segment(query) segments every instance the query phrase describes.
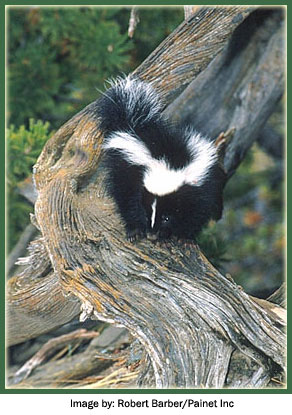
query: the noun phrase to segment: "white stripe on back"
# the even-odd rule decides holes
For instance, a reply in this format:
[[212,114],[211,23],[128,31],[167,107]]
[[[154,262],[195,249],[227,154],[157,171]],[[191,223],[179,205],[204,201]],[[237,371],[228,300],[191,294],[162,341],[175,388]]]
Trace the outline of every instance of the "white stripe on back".
[[[161,196],[171,193],[175,191],[185,184],[199,186],[203,184],[207,176],[210,169],[217,159],[217,154],[215,145],[200,134],[192,130],[186,132],[189,136],[187,142],[187,147],[193,160],[188,165],[180,169],[172,169],[169,164],[165,159],[156,159],[152,157],[150,152],[144,143],[134,136],[126,132],[119,131],[112,134],[105,140],[104,149],[114,149],[120,151],[123,158],[131,164],[143,166],[146,168],[144,178],[144,186],[150,193]],[[156,209],[156,205],[152,207],[152,209]]]

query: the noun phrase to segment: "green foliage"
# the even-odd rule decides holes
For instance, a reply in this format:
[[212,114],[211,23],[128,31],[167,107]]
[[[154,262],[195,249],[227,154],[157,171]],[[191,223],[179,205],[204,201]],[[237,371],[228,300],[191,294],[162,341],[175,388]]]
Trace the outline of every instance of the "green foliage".
[[44,123],[40,120],[36,122],[31,118],[29,121],[29,126],[28,130],[23,125],[16,129],[14,125],[11,125],[7,134],[7,145],[9,162],[8,169],[8,178],[9,184],[14,186],[27,177],[31,173],[31,169],[36,160],[39,155],[44,144],[50,135],[49,130],[49,122]]
[[7,177],[8,214],[9,219],[8,230],[8,244],[11,249],[16,242],[21,232],[29,222],[29,213],[33,211],[32,207],[18,192],[18,185],[31,174],[32,167],[35,163],[39,154],[44,144],[52,134],[49,130],[49,122],[44,123],[40,121],[36,122],[30,118],[28,131],[23,125],[16,129],[12,124],[7,133],[7,154],[8,158]]
[[28,118],[33,117],[37,119],[50,120],[53,125],[57,126],[71,116],[89,102],[98,96],[96,88],[102,88],[105,79],[112,77],[122,71],[127,71],[130,57],[128,53],[131,48],[131,43],[127,38],[126,34],[121,34],[121,28],[114,18],[119,9],[111,8],[80,7],[64,8],[57,8],[36,7],[32,8],[9,8],[8,68],[9,80],[9,111],[10,119],[16,126],[27,122]]
[[8,49],[9,121],[16,125],[27,124],[29,118],[48,120],[55,129],[86,105],[98,97],[100,89],[104,89],[104,81],[123,73],[128,73],[140,64],[143,59],[183,20],[183,8],[139,8],[140,20],[132,40],[127,35],[130,12],[130,8],[98,7],[13,7],[8,10]]
[[[136,28],[133,38],[134,47],[131,52],[132,60],[132,64],[134,68],[139,64],[184,20],[184,14],[183,7],[160,7],[162,8],[154,7],[139,7],[139,23]],[[120,22],[124,24],[128,22],[130,12],[127,8],[121,11],[118,17]]]

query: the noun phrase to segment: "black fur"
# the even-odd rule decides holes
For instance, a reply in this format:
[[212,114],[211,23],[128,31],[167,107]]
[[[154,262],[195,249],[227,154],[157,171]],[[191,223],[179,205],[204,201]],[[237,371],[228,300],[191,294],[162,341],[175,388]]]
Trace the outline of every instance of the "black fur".
[[[154,233],[164,240],[173,236],[184,239],[194,239],[211,218],[217,220],[222,216],[223,202],[222,195],[225,179],[225,174],[217,161],[208,171],[208,175],[201,186],[196,186],[185,184],[176,191],[162,196],[157,196],[149,193],[144,186],[143,181],[145,166],[130,163],[119,150],[107,149],[105,153],[105,162],[108,173],[108,191],[115,201],[125,225],[128,239],[132,241],[139,237],[144,237],[149,232]],[[174,170],[183,168],[191,161],[191,155],[186,145],[187,135],[187,130],[173,126],[161,116],[161,109],[160,102],[155,94],[147,97],[143,88],[133,95],[133,90],[126,90],[122,81],[107,90],[105,94],[97,102],[97,114],[100,121],[100,127],[105,136],[105,142],[112,133],[123,131],[135,136],[145,144],[154,159],[164,158]],[[155,197],[157,199],[156,220],[154,228],[150,227],[151,215],[151,207]],[[131,98],[132,105],[128,105]]]
[[222,184],[225,177],[221,168],[214,168],[209,177],[202,186],[198,186],[184,185],[177,191],[161,197],[157,197],[157,220],[153,232],[158,234],[159,238],[166,239],[174,236],[180,239],[195,239],[198,234],[202,229],[211,219],[218,220],[221,218],[223,209]]

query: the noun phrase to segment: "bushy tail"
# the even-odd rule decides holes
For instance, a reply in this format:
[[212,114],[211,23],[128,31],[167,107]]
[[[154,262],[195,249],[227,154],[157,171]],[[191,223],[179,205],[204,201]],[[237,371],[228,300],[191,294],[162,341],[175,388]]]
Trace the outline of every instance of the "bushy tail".
[[149,123],[152,123],[161,118],[162,103],[157,93],[151,85],[136,78],[132,78],[129,76],[125,78],[119,78],[111,83],[111,86],[97,102],[97,111],[101,121],[100,128],[107,134],[116,131],[134,131],[145,126]]

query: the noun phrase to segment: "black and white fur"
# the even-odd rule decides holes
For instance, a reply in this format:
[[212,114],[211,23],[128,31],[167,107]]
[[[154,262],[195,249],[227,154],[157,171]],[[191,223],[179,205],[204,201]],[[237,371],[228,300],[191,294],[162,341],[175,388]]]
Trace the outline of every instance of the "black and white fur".
[[225,175],[219,164],[215,145],[199,133],[188,127],[184,128],[173,125],[161,115],[162,105],[160,98],[151,85],[134,78],[127,77],[116,81],[97,102],[97,113],[100,120],[100,127],[105,137],[104,147],[105,159],[108,175],[108,186],[110,194],[115,201],[126,228],[128,238],[132,241],[149,233],[164,239],[174,236],[185,239],[194,239],[203,226],[211,219],[221,219],[223,205],[222,197]]

